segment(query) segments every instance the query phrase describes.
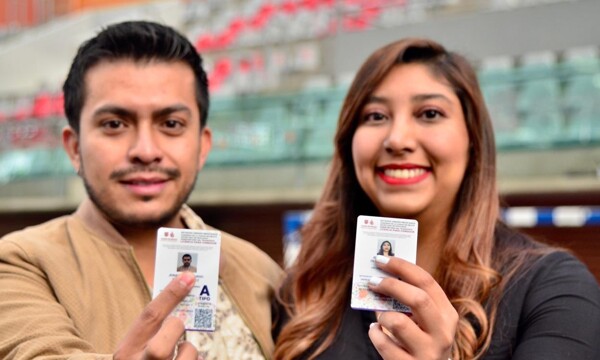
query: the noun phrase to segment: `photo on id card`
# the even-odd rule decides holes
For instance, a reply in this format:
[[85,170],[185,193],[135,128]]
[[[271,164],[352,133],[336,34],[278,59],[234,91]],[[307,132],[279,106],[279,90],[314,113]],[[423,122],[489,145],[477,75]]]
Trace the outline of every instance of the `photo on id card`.
[[157,231],[157,245],[153,295],[155,299],[160,293],[179,273],[186,271],[194,273],[196,278],[194,287],[175,309],[172,314],[182,320],[186,330],[207,331],[214,331],[218,293],[218,287],[221,235],[220,231],[212,230],[199,230],[168,228],[163,227]]
[[368,288],[368,284],[371,277],[392,277],[375,266],[376,255],[399,257],[412,263],[416,262],[418,228],[417,220],[360,215],[357,220],[355,252],[351,296],[351,308],[356,309],[378,311],[395,311],[410,312],[410,308],[390,297],[376,293]]

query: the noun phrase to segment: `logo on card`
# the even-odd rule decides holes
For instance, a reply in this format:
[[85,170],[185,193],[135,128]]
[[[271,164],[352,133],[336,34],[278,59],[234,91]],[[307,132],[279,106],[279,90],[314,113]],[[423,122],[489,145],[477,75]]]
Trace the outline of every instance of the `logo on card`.
[[376,222],[372,219],[368,218],[364,218],[362,224],[360,224],[360,228],[363,229],[376,229],[377,227],[377,226]]
[[163,236],[161,239],[163,241],[169,241],[174,242],[178,240],[175,237],[175,233],[171,231],[164,231]]

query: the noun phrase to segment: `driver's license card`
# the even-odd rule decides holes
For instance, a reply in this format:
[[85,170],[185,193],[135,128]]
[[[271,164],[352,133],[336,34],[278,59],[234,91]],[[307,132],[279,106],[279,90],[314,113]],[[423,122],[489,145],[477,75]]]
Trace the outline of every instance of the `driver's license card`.
[[369,279],[374,276],[379,277],[387,277],[391,276],[376,267],[374,258],[378,255],[399,257],[412,263],[416,262],[418,226],[418,221],[410,219],[392,218],[360,215],[357,220],[356,242],[351,297],[351,307],[355,309],[379,311],[395,311],[410,312],[410,308],[390,297],[373,292],[368,287]]

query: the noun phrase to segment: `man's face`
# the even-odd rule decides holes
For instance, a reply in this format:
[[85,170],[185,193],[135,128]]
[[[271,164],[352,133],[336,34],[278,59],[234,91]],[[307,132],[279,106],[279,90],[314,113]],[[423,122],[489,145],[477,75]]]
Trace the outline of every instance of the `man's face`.
[[200,129],[199,111],[195,96],[195,79],[192,71],[185,63],[152,61],[147,63],[138,63],[128,60],[102,62],[88,70],[85,76],[86,95],[80,118],[80,130],[79,135],[67,126],[63,132],[63,143],[74,167],[78,169],[90,198],[110,221],[118,225],[133,227],[146,227],[163,226],[174,220],[181,206],[186,200],[193,188],[197,173],[203,166],[211,144],[211,134],[208,128]]
[[189,267],[191,264],[191,259],[192,261],[191,257],[187,256],[185,256],[182,258],[184,267]]

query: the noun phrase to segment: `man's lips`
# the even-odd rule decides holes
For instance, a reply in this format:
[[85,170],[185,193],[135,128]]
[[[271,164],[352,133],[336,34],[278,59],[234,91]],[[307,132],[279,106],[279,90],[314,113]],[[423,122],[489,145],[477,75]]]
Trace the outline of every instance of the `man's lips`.
[[168,177],[158,176],[128,176],[122,179],[119,179],[119,183],[123,184],[128,190],[137,195],[144,196],[152,196],[157,195],[163,190],[167,183],[170,179]]
[[167,178],[159,177],[129,177],[124,179],[120,179],[119,182],[126,184],[135,185],[150,185],[162,183],[163,183],[169,180]]

